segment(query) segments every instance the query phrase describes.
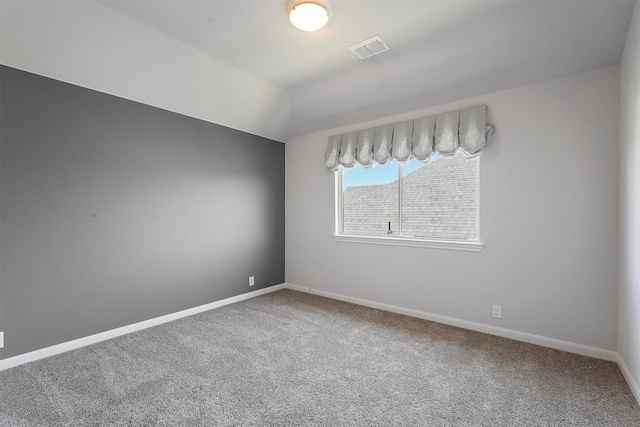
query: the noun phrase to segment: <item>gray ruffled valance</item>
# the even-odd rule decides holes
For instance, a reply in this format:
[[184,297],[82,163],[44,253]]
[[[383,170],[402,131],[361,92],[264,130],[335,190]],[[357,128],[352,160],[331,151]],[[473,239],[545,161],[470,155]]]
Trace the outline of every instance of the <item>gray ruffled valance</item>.
[[461,110],[372,128],[329,137],[325,159],[327,167],[334,171],[341,167],[350,168],[357,166],[371,167],[376,163],[383,165],[391,163],[394,159],[401,163],[415,159],[427,163],[436,152],[445,157],[453,156],[460,150],[469,158],[477,156],[486,145],[488,137],[494,131],[494,126],[486,123],[487,105],[481,105]]

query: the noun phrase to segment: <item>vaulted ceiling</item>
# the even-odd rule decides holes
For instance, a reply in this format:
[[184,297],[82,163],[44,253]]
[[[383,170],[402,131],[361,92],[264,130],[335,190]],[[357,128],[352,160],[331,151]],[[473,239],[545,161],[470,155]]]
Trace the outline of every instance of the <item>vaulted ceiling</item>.
[[[179,0],[102,0],[102,4],[289,92],[292,105],[291,134],[298,135],[395,114],[615,64],[620,61],[634,5],[633,1],[611,0],[534,0],[487,1],[383,0],[374,1],[332,0],[323,1],[330,11],[330,23],[318,32],[308,33],[296,29],[287,22],[287,0],[217,0],[201,1]],[[364,60],[358,59],[347,47],[378,34],[390,46],[390,50]]]

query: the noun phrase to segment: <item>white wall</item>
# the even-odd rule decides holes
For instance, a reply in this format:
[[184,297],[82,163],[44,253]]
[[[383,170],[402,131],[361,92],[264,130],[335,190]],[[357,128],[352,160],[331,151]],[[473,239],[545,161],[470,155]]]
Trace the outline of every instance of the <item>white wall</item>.
[[[538,335],[612,351],[616,351],[617,293],[618,176],[618,66],[613,66],[542,83],[503,91],[419,111],[294,138],[286,142],[286,233],[285,278],[287,283]],[[486,245],[481,253],[334,242],[334,175],[324,167],[323,157],[328,135],[444,112],[482,103],[487,103],[496,131],[481,158],[481,237]],[[503,305],[503,320],[491,319],[491,304]]]
[[86,1],[0,1],[1,31],[0,62],[5,65],[104,92],[269,138],[282,141],[289,135],[290,97],[288,93],[280,89],[137,22],[100,4]]
[[636,2],[635,9],[625,48],[620,75],[621,120],[620,181],[620,222],[619,253],[620,265],[618,337],[618,351],[635,383],[633,387],[640,403],[640,327],[640,2]]

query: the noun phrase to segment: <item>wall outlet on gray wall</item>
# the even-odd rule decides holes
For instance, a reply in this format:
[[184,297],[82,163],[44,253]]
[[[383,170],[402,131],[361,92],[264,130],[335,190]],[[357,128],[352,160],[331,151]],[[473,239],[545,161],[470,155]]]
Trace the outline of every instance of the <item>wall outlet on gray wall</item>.
[[492,310],[492,316],[495,318],[501,319],[502,317],[501,305],[493,305]]
[[253,286],[254,284],[254,276],[250,276],[249,279],[249,286]]
[[2,331],[0,331],[0,348],[3,348],[4,346],[4,332]]

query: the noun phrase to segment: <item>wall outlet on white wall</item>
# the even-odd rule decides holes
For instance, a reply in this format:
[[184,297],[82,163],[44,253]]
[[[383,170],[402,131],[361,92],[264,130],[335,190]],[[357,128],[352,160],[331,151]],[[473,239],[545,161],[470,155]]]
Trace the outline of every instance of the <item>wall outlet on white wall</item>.
[[254,276],[250,276],[249,279],[249,286],[253,286],[254,284]]
[[0,348],[3,348],[4,346],[4,332],[2,331],[0,331]]
[[502,309],[500,305],[493,305],[492,310],[492,317],[495,318],[501,319],[502,317]]

